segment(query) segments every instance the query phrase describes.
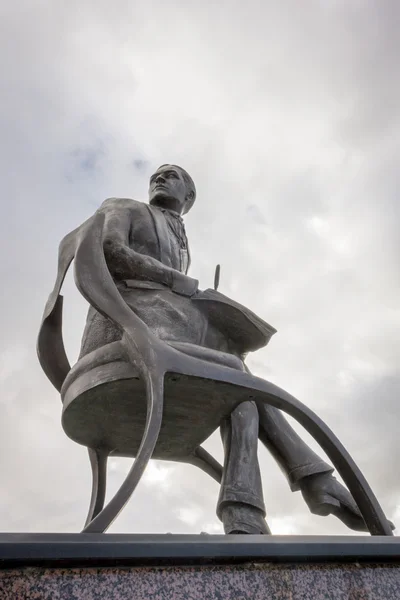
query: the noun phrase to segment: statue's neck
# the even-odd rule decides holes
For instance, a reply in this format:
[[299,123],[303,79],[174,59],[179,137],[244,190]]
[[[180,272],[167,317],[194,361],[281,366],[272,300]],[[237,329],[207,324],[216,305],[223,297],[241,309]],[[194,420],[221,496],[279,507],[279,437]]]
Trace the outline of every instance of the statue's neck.
[[165,203],[165,204],[161,201],[156,202],[158,203],[153,203],[152,206],[156,206],[158,208],[168,212],[175,216],[182,218],[182,216],[180,210],[181,208],[178,202],[176,202],[172,199],[168,199]]

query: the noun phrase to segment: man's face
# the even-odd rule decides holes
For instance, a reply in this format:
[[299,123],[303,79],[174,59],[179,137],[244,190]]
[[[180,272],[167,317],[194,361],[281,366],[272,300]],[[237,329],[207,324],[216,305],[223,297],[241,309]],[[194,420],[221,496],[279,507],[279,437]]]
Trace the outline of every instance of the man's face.
[[170,165],[166,165],[157,170],[155,174],[150,178],[149,195],[149,200],[151,204],[172,210],[182,214],[185,205],[188,192],[187,187],[180,170]]

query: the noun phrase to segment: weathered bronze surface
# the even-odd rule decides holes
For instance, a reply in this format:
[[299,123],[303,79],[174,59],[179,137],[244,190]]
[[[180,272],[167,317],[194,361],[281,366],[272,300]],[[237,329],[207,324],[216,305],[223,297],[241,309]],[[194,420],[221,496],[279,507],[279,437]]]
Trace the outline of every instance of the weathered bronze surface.
[[[64,238],[60,246],[57,279],[45,309],[38,341],[38,355],[44,371],[61,394],[63,401],[63,428],[73,440],[88,447],[93,474],[93,490],[84,532],[102,532],[109,526],[132,494],[150,458],[183,461],[196,465],[222,483],[217,511],[227,533],[268,533],[257,453],[258,438],[267,446],[285,474],[293,491],[300,490],[311,511],[321,515],[333,514],[355,530],[367,529],[373,534],[391,535],[392,529],[363,475],[333,433],[312,411],[281,389],[251,374],[245,364],[246,355],[266,345],[276,330],[248,309],[217,291],[220,276],[219,265],[216,269],[214,290],[199,291],[198,282],[187,274],[190,263],[190,252],[182,217],[193,205],[196,195],[194,183],[186,171],[174,165],[162,165],[150,179],[149,204],[129,199],[113,198],[106,200],[91,218]],[[74,258],[76,285],[90,305],[79,360],[71,370],[62,341],[62,298],[60,291],[67,269]],[[131,470],[116,496],[104,507],[107,459],[110,455],[136,457]],[[351,493],[334,478],[332,467],[317,456],[292,429],[281,410],[294,417],[315,437],[343,478]],[[224,466],[219,465],[200,445],[220,426],[225,452]]]

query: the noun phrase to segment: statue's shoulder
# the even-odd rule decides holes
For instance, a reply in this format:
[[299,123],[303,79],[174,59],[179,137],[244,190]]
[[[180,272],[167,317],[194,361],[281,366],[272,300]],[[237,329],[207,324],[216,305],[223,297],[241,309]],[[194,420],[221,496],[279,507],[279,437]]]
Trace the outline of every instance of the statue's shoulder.
[[133,213],[141,212],[141,211],[145,210],[145,203],[129,198],[121,198],[113,197],[105,200],[100,206],[99,210],[108,212],[109,211],[128,210]]

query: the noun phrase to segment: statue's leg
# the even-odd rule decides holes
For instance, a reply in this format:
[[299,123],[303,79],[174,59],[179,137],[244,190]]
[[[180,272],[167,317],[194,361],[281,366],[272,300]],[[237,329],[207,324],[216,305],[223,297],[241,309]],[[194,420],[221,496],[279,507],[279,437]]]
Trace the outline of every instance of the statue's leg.
[[265,509],[260,472],[257,453],[259,424],[257,406],[252,402],[246,401],[239,405],[233,412],[221,425],[221,435],[223,440],[225,455],[224,468],[217,510],[218,517],[223,521],[225,533],[242,533],[265,534],[270,532],[265,520]]
[[334,469],[320,458],[293,429],[280,410],[265,403],[258,403],[260,429],[259,432],[259,438],[268,449],[275,459],[288,480],[292,491],[299,490],[299,481],[306,476],[313,475],[320,473],[332,473]]
[[[259,403],[258,406],[260,431],[259,432],[259,438],[267,448],[275,459],[282,471],[288,479],[292,491],[297,491],[299,488],[298,483],[303,477],[320,473],[332,473],[334,469],[320,458],[300,437],[291,426],[283,414],[280,410],[266,403]],[[248,374],[252,373],[246,364],[245,369]]]

